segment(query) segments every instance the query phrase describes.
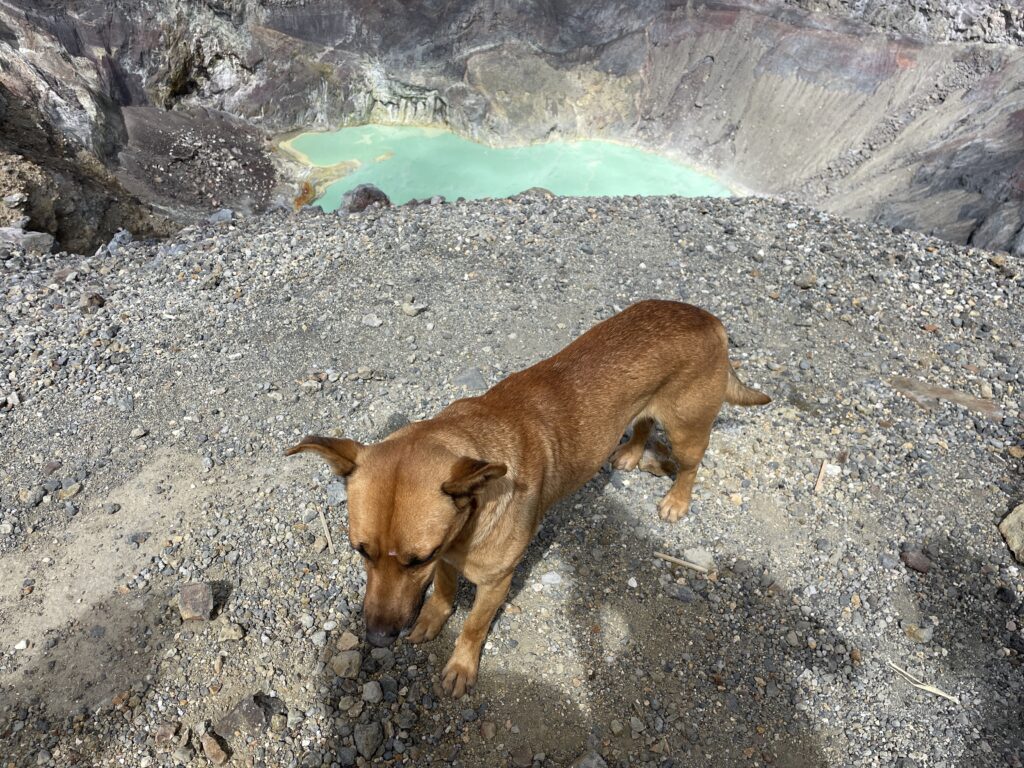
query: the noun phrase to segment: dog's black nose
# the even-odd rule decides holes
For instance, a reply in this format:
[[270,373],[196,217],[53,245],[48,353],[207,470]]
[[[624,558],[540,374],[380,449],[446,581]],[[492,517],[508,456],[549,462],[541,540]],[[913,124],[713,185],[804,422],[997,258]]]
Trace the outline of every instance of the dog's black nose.
[[383,631],[367,628],[366,637],[370,644],[377,647],[384,647],[392,645],[398,636],[398,631]]

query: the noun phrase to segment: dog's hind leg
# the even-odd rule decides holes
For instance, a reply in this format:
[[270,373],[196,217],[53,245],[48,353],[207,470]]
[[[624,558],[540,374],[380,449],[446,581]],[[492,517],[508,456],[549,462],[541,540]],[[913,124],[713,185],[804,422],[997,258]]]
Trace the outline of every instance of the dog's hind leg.
[[671,443],[672,453],[678,465],[678,472],[674,483],[659,505],[659,514],[661,518],[670,522],[676,521],[689,512],[691,497],[697,471],[709,442],[714,416],[709,419],[695,419],[689,420],[675,419],[667,420],[663,425]]
[[650,417],[641,416],[634,421],[632,435],[627,442],[618,446],[611,455],[609,460],[614,468],[626,471],[631,471],[639,465],[644,453],[645,447],[653,426],[653,421]]

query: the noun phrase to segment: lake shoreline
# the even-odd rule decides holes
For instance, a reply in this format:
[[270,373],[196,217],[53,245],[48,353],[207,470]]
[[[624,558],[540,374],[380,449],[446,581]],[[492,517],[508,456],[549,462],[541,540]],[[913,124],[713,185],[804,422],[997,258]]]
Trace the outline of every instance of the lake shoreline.
[[369,124],[330,131],[292,132],[274,143],[279,152],[306,171],[302,180],[312,184],[316,193],[315,203],[325,210],[336,210],[345,191],[365,182],[379,187],[396,203],[437,196],[473,199],[507,197],[532,187],[547,187],[555,194],[569,196],[664,195],[729,197],[743,194],[714,177],[668,155],[616,141],[589,138],[570,141],[561,140],[496,147],[477,142],[441,127]]

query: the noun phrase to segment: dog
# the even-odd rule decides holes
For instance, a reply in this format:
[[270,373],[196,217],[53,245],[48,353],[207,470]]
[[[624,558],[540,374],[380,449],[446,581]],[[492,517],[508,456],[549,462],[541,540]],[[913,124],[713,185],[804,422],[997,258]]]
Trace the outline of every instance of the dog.
[[[655,422],[666,432],[678,473],[659,507],[660,518],[674,522],[687,513],[696,474],[722,402],[745,406],[769,404],[771,398],[741,383],[727,357],[727,333],[718,318],[696,306],[652,299],[636,304],[598,324],[554,356],[510,376],[480,396],[457,400],[431,419],[404,426],[379,443],[365,445],[350,439],[309,435],[285,454],[318,453],[347,483],[350,544],[362,557],[368,575],[363,609],[367,641],[376,646],[390,645],[409,626],[408,640],[416,644],[434,639],[452,613],[459,573],[476,585],[475,600],[440,679],[445,692],[459,698],[476,683],[481,649],[495,615],[507,596],[514,572],[550,505],[584,485],[607,462],[627,472],[639,466]],[[631,425],[633,434],[620,446],[620,439]]]

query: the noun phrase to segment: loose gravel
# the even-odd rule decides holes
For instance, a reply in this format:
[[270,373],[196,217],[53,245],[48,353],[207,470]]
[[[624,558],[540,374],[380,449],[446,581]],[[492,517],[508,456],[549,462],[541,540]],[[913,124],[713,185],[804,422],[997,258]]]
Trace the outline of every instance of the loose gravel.
[[[996,525],[1022,498],[1021,393],[1024,383],[1021,265],[1012,258],[859,224],[767,200],[553,199],[539,193],[503,200],[368,209],[356,215],[281,212],[187,228],[165,243],[122,242],[91,257],[4,252],[0,323],[0,765],[201,766],[501,765],[674,766],[1020,766],[1024,760],[1022,576]],[[743,380],[775,397],[768,408],[724,410],[701,469],[690,515],[672,526],[655,514],[669,478],[606,471],[551,511],[488,638],[477,691],[456,702],[442,696],[438,679],[472,595],[466,587],[453,620],[433,643],[373,650],[361,640],[362,566],[346,544],[344,487],[314,461],[283,458],[282,450],[305,432],[339,433],[369,441],[554,352],[597,321],[647,296],[688,300],[717,314],[729,329]],[[655,551],[702,562],[708,574],[658,560]],[[955,699],[913,687],[890,662]]]

